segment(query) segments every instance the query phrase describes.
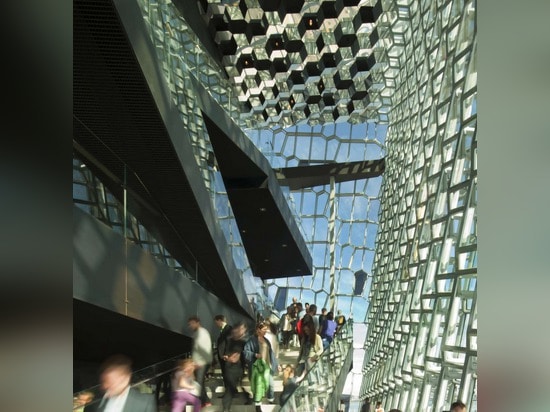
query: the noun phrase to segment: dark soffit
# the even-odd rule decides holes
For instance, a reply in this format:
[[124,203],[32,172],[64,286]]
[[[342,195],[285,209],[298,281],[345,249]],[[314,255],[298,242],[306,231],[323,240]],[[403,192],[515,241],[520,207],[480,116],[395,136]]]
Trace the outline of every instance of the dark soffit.
[[385,158],[373,160],[338,163],[332,163],[317,165],[290,167],[275,170],[279,181],[283,186],[287,186],[292,190],[297,190],[305,188],[326,185],[330,183],[330,177],[334,177],[335,183],[375,177],[379,176],[385,171]]
[[304,240],[289,212],[287,204],[276,201],[277,195],[282,195],[272,169],[255,163],[251,158],[258,158],[258,151],[252,143],[245,139],[233,139],[221,130],[207,115],[203,113],[205,121],[216,158],[228,195],[244,247],[254,275],[264,279],[312,275],[312,260]]

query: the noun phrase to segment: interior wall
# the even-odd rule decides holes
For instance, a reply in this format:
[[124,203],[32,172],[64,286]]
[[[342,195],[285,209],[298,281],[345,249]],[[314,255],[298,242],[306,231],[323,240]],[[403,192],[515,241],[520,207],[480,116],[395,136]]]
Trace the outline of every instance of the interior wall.
[[[239,320],[252,321],[191,280],[154,258],[149,252],[133,244],[125,245],[124,238],[109,227],[75,206],[73,210],[73,265],[74,349],[75,367],[80,365],[81,371],[94,369],[101,358],[113,352],[123,351],[132,355],[141,367],[190,350],[190,332],[187,327],[188,316],[198,315],[203,326],[209,330],[212,336],[217,336],[217,329],[212,318],[218,314],[226,315],[230,324]],[[82,373],[81,379],[88,382],[90,373]]]

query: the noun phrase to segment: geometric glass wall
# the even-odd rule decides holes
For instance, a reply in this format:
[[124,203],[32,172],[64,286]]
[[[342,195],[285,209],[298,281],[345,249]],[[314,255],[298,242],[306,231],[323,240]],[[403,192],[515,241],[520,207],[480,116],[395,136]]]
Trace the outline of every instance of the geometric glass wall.
[[[313,258],[313,276],[267,280],[265,284],[268,296],[273,300],[279,287],[285,287],[287,291],[287,306],[294,296],[304,303],[315,303],[319,309],[326,307],[330,309],[331,280],[334,297],[334,310],[340,309],[347,316],[352,316],[356,322],[365,323],[366,317],[368,288],[372,279],[367,275],[366,286],[359,291],[354,289],[356,272],[371,273],[375,252],[375,240],[378,227],[378,215],[380,208],[380,190],[382,177],[335,183],[331,194],[331,186],[327,185],[287,192],[287,198]],[[287,128],[274,129],[248,130],[248,135],[270,161],[273,167],[292,167],[305,162],[311,164],[384,158],[384,141],[387,127],[373,123],[353,124],[342,122],[311,127],[306,125]]]
[[[381,0],[381,14],[375,22],[357,26],[362,53],[374,56],[375,64],[368,67],[368,119],[361,121],[351,115],[348,121],[267,125],[242,113],[238,94],[170,1],[138,0],[174,101],[181,114],[222,227],[244,280],[252,275],[221,177],[208,160],[212,150],[201,113],[192,100],[195,81],[213,96],[276,168],[323,162],[386,159],[386,169],[382,177],[285,192],[313,259],[313,276],[243,283],[260,286],[272,301],[280,288],[286,288],[286,304],[292,297],[327,308],[334,280],[336,307],[366,326],[365,353],[358,396],[380,399],[387,410],[394,406],[404,410],[441,411],[459,397],[476,411],[477,357],[477,250],[476,227],[477,183],[476,102],[477,98],[475,0]],[[343,8],[350,13],[371,2],[307,1],[301,11],[315,7]],[[343,13],[330,20],[353,35],[354,22]],[[331,43],[330,47],[345,66],[355,56]],[[356,295],[354,274],[360,270],[367,274],[365,287]],[[229,11],[234,2],[207,1],[209,8],[222,7]],[[329,42],[336,40],[329,30],[322,37]],[[347,118],[338,107],[339,120]],[[330,75],[344,74],[338,67]],[[259,2],[246,0],[248,7]],[[289,31],[277,23],[277,29]]]
[[[359,322],[365,322],[366,317],[368,284],[372,281],[370,276],[361,294],[357,296],[353,293],[354,273],[360,270],[370,274],[374,255],[374,241],[376,237],[381,177],[354,182],[337,183],[334,188],[334,198],[330,201],[330,186],[318,187],[290,193],[286,191],[287,198],[313,257],[314,276],[284,279],[262,283],[257,277],[251,282],[252,274],[221,176],[208,160],[212,149],[201,112],[194,103],[194,81],[200,83],[242,128],[274,167],[297,166],[300,161],[312,163],[379,159],[384,156],[384,142],[387,125],[375,121],[353,124],[346,121],[313,125],[303,124],[291,127],[249,128],[250,118],[238,111],[241,106],[231,84],[220,72],[219,66],[203,48],[196,35],[181,17],[173,4],[167,1],[154,2],[139,0],[144,17],[174,101],[191,138],[197,163],[202,170],[205,182],[210,191],[219,222],[233,250],[234,259],[243,276],[248,294],[257,297],[256,290],[263,289],[263,296],[273,301],[279,286],[288,287],[287,302],[295,296],[303,302],[316,303],[320,308],[327,306],[330,292],[330,272],[333,265],[336,307]],[[331,227],[335,242],[329,238],[329,205],[334,207],[335,215]],[[335,245],[332,261],[328,258],[331,244]]]
[[384,12],[378,21],[378,33],[385,57],[381,70],[384,80],[386,97],[392,100],[386,144],[386,166],[382,191],[382,203],[371,289],[361,395],[382,401],[385,407],[405,410],[438,411],[448,409],[451,402],[460,399],[469,406],[468,411],[477,411],[477,242],[476,231],[477,175],[476,104],[477,94],[475,1],[438,0],[406,1],[383,1]]

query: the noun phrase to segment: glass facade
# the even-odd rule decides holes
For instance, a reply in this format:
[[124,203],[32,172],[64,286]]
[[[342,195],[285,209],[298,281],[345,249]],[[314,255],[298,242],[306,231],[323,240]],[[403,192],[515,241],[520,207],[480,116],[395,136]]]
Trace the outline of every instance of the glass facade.
[[442,411],[458,398],[467,403],[469,412],[477,410],[477,246],[476,227],[477,181],[476,101],[477,95],[475,1],[386,1],[377,28],[385,59],[381,73],[385,86],[383,93],[392,102],[386,140],[387,164],[382,187],[380,219],[373,270],[374,279],[370,291],[361,394],[381,401],[386,408],[397,407],[403,410]]
[[[477,184],[477,141],[476,2],[465,0],[313,1],[279,2],[287,8],[264,12],[259,1],[233,2],[199,1],[206,22],[221,19],[220,28],[213,36],[220,47],[236,42],[234,49],[222,62],[227,78],[171,2],[138,0],[167,85],[193,143],[194,153],[234,259],[241,272],[247,293],[273,303],[281,289],[285,306],[294,298],[342,312],[361,326],[361,366],[354,362],[351,399],[380,399],[386,409],[442,411],[458,398],[468,404],[470,412],[477,410],[477,249],[476,226]],[[196,85],[205,88],[244,131],[275,168],[386,158],[386,172],[380,177],[284,192],[313,258],[313,276],[261,281],[252,274],[220,173],[212,159],[213,151],[200,109],[193,103]],[[240,20],[261,34],[236,32]],[[279,39],[295,46],[283,53],[275,42]],[[273,73],[257,61],[278,62]],[[97,213],[111,213],[107,201]],[[249,55],[255,69],[245,67]]]

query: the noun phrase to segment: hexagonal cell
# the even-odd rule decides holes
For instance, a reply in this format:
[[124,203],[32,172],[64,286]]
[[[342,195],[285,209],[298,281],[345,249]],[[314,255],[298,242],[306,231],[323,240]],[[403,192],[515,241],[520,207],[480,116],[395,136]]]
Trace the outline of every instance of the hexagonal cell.
[[350,98],[349,89],[347,88],[345,89],[337,89],[334,93],[334,99],[336,100],[336,104],[345,104]]
[[272,64],[270,70],[271,75],[274,76],[278,73],[285,73],[287,72],[290,65],[289,57],[285,55],[281,57],[277,57],[273,59]]
[[297,28],[291,28],[287,27],[283,33],[283,39],[286,51],[290,53],[293,52],[297,52],[304,46],[302,41],[302,37],[299,32]]
[[292,71],[289,77],[288,78],[287,83],[290,89],[291,88],[297,84],[304,84],[304,79],[302,75],[302,72],[298,71]]
[[302,93],[292,93],[290,97],[289,102],[292,108],[294,108],[295,105],[300,104],[305,104],[305,102],[304,97]]
[[214,39],[217,44],[219,49],[223,55],[235,55],[237,48],[237,44],[234,38],[232,33],[229,31],[218,31]]
[[242,14],[237,8],[233,7],[225,7],[225,19],[227,20],[229,29],[232,33],[246,33],[247,23]]
[[214,36],[217,31],[221,31],[228,30],[228,23],[223,13],[223,8],[221,13],[211,13],[208,19],[208,26],[210,33]]
[[259,3],[261,7],[264,11],[276,11],[280,8],[281,0],[259,0]]
[[323,72],[325,68],[333,68],[337,67],[337,64],[334,53],[324,53],[320,61],[319,62],[319,67],[321,70],[321,72]]
[[304,4],[304,0],[282,0],[280,3],[278,10],[279,15],[281,16],[281,20],[283,20],[285,15],[291,13],[300,13],[302,8]]
[[334,121],[338,121],[340,122],[342,121],[347,120],[348,116],[349,116],[348,109],[347,105],[342,105],[338,104],[340,105],[335,106],[332,112]]
[[356,32],[363,24],[371,23],[375,23],[376,21],[374,14],[374,7],[370,6],[363,5],[359,9],[356,15],[353,20],[353,25]]
[[283,37],[281,34],[277,34],[269,37],[266,43],[266,51],[268,55],[271,55],[274,50],[284,50],[284,46]]
[[256,8],[252,9],[248,9],[245,19],[248,23],[246,30],[246,34],[249,41],[251,41],[254,36],[262,36],[266,34],[266,30],[268,26],[268,22],[263,10]]
[[317,62],[307,62],[305,66],[303,72],[304,77],[306,80],[310,77],[316,77],[320,76],[321,72],[319,65]]
[[362,85],[361,84],[357,86],[353,83],[350,86],[348,90],[351,99],[356,100],[361,100],[365,98],[368,94],[368,91],[365,84],[364,85],[364,81]]
[[288,55],[289,60],[291,64],[291,68],[295,70],[296,66],[300,66],[300,70],[302,71],[304,61],[305,61],[308,55],[304,45],[302,45],[302,47],[296,52],[289,52]]
[[321,79],[322,83],[324,87],[323,93],[329,93],[334,92],[335,88],[333,73],[329,73],[331,74],[322,74]]
[[321,5],[320,4],[319,13],[318,11],[320,21],[323,21],[328,18],[336,18],[339,14],[339,12],[337,12],[336,5],[336,1],[328,1],[324,0]]
[[347,76],[342,72],[344,71],[340,70],[335,73],[334,78],[334,83],[337,89],[347,89],[353,84],[353,80]]
[[295,124],[298,124],[306,120],[308,115],[309,115],[310,111],[306,104],[301,105],[301,106],[294,109],[291,114],[293,120]]
[[339,47],[349,47],[352,45],[356,38],[355,30],[352,22],[348,21],[341,21],[335,29],[334,34],[337,43]]
[[306,31],[318,30],[322,23],[319,19],[317,13],[305,13],[302,17],[298,25],[298,30],[301,36],[303,37]]
[[280,100],[279,102],[280,108],[281,106],[282,111],[291,111],[294,104],[294,100],[292,100],[292,104],[290,100]]
[[354,58],[354,54],[351,48],[352,47],[339,47],[335,54],[335,58],[338,65],[339,66],[345,61],[349,60]]
[[265,100],[273,100],[277,99],[278,95],[278,89],[275,84],[275,86],[271,88],[269,87],[264,87],[261,93]]
[[350,67],[349,71],[351,76],[354,77],[359,73],[364,73],[368,72],[370,68],[367,57],[356,57],[355,61],[354,61]]
[[335,8],[338,14],[339,15],[344,8],[345,7],[351,7],[356,6],[359,4],[359,0],[336,0]]
[[252,55],[248,54],[242,54],[238,59],[236,63],[236,67],[240,74],[245,69],[253,68],[254,67],[254,63]]
[[254,67],[258,70],[263,70],[267,71],[269,70],[271,65],[271,61],[264,48],[258,49],[254,48],[253,52],[252,53],[254,63]]
[[[223,4],[209,3],[208,2],[208,6],[204,9],[206,10],[206,15],[208,18],[210,20],[214,18],[218,19],[219,17],[223,18],[223,17],[225,13],[225,7]],[[226,22],[229,20],[225,19],[223,20]]]
[[334,96],[332,93],[323,93],[322,96],[322,103],[321,103],[323,107],[331,107],[335,105],[335,101]]
[[311,94],[307,93],[305,94],[306,100],[306,102],[308,105],[315,104],[319,103],[321,100],[321,95],[317,94]]

